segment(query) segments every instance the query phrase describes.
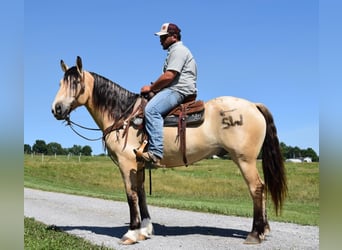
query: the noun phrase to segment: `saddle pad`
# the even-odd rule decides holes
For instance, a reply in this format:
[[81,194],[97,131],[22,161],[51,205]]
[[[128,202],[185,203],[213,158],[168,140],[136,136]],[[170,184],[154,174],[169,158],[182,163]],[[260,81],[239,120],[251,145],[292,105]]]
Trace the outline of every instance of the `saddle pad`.
[[[190,126],[199,125],[204,122],[204,109],[200,111],[186,115],[185,122],[186,120],[186,126]],[[173,115],[168,115],[168,116],[164,118],[164,127],[177,127],[179,123],[179,116]]]

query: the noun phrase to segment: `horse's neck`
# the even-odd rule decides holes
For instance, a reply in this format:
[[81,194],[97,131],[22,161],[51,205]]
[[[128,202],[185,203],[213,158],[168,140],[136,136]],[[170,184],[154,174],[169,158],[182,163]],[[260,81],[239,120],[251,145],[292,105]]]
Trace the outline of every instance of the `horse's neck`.
[[103,131],[111,124],[115,123],[114,119],[110,119],[107,114],[107,112],[102,113],[98,111],[96,110],[98,109],[94,109],[92,105],[87,105],[86,107],[88,111],[99,128]]
[[[94,78],[93,87],[89,101],[86,107],[93,118],[99,127],[103,131],[110,126],[116,123],[121,119],[130,114],[130,110],[133,106],[133,111],[137,105],[138,106],[140,102],[140,98],[136,98],[137,95],[123,88],[117,84],[95,73],[89,72],[92,76]],[[127,99],[120,100],[123,96]],[[117,106],[121,104],[124,106]]]
[[[103,131],[103,135],[107,138],[109,138],[105,135],[107,135],[113,131],[121,131],[122,135],[125,135],[128,131],[125,130],[125,124],[132,122],[132,118],[141,115],[146,104],[146,100],[140,97],[134,102],[133,109],[127,114],[129,115],[122,118],[123,119],[116,120],[111,117],[107,112],[109,111],[107,111],[103,113],[99,112],[98,111],[91,108],[87,108],[89,112],[100,129]],[[132,134],[130,137],[134,137]],[[122,144],[119,143],[117,146]]]

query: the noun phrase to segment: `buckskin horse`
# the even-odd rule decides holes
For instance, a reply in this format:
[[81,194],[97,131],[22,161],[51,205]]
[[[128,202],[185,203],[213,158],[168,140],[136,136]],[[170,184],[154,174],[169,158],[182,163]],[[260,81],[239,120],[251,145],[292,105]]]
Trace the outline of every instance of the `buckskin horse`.
[[[244,243],[251,244],[261,243],[270,230],[266,210],[266,196],[269,191],[277,216],[281,210],[287,194],[287,187],[285,170],[276,129],[273,118],[270,112],[263,104],[255,103],[239,98],[226,96],[213,99],[205,102],[204,120],[201,124],[186,128],[186,155],[188,163],[190,164],[213,155],[222,150],[226,150],[239,168],[248,187],[253,203],[253,218],[252,229]],[[153,232],[153,226],[147,205],[144,186],[145,174],[145,163],[137,159],[134,150],[140,147],[143,140],[141,130],[125,122],[135,109],[141,104],[143,98],[140,94],[133,93],[100,75],[83,69],[81,57],[77,56],[76,65],[70,68],[61,60],[61,65],[64,75],[60,82],[60,86],[52,105],[52,112],[57,120],[68,120],[71,112],[79,106],[84,105],[102,132],[105,146],[113,161],[119,168],[123,179],[130,212],[130,222],[128,231],[124,234],[120,240],[122,244],[131,244],[150,238]],[[166,167],[184,166],[184,160],[179,144],[177,127],[164,127],[164,157],[161,163]],[[262,151],[262,166],[264,177],[264,182],[260,177],[256,166],[258,154]]]

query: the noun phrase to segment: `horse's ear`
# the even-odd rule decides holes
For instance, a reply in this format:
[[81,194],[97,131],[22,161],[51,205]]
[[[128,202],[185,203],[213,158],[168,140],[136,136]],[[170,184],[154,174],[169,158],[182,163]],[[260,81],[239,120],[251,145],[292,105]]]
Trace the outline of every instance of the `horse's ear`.
[[80,56],[77,56],[76,62],[76,66],[79,73],[81,74],[82,72],[82,61]]
[[65,64],[63,60],[61,60],[60,63],[61,67],[64,73],[65,72],[68,70],[68,66]]

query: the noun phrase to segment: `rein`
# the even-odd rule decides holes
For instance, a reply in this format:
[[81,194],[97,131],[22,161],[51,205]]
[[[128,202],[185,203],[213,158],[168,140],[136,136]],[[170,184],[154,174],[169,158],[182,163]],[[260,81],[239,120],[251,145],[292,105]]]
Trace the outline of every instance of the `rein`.
[[119,129],[123,129],[122,139],[123,138],[125,138],[123,149],[123,151],[126,147],[128,138],[128,131],[131,125],[131,120],[136,116],[142,113],[143,113],[146,102],[142,97],[139,105],[126,117],[129,111],[130,110],[136,105],[136,101],[132,103],[117,122],[115,122],[110,126],[106,128],[103,132],[103,137],[104,142],[106,138],[112,131],[118,131]]
[[[91,128],[85,127],[74,122],[70,120],[70,115],[65,118],[66,126],[69,126],[72,130],[75,133],[82,138],[87,140],[90,141],[97,141],[102,139],[104,141],[106,136],[115,129],[113,129],[115,124],[113,124],[108,130],[106,134],[104,131],[103,136],[100,137],[95,139],[91,139],[86,137],[82,135],[74,129],[73,125],[74,125],[83,129],[88,130],[95,131],[99,131],[102,129],[95,128]],[[148,167],[149,171],[149,194],[152,195],[152,178],[151,167]],[[121,128],[122,126],[126,126],[125,131],[126,136],[124,148],[126,146],[127,140],[128,135],[126,129],[128,130],[129,126],[126,122],[120,124]],[[136,114],[139,110],[139,108],[142,108],[143,103],[141,103],[138,107],[133,113],[134,114]],[[117,161],[110,155],[110,156],[114,163],[115,163],[118,165]]]
[[[119,131],[117,130],[122,129],[124,130],[122,137],[123,139],[125,136],[125,140],[124,144],[123,149],[124,150],[127,144],[128,135],[128,131],[130,127],[130,123],[133,117],[143,112],[146,104],[147,103],[146,99],[141,96],[141,101],[139,105],[132,112],[125,120],[124,118],[127,114],[129,110],[133,108],[136,103],[137,102],[133,102],[117,122],[115,122],[110,126],[103,131],[103,135],[101,137],[93,139],[85,137],[77,131],[75,129],[73,125],[74,125],[82,129],[94,131],[101,131],[101,129],[97,128],[91,128],[83,126],[74,122],[70,120],[70,114],[65,118],[66,126],[69,126],[75,134],[76,134],[82,138],[89,141],[97,141],[102,139],[104,143],[106,138],[111,132],[115,131]],[[148,167],[149,171],[149,194],[152,195],[152,178],[151,167],[152,166]],[[112,160],[118,165],[118,164],[111,155]]]
[[94,139],[88,138],[84,136],[78,132],[77,132],[73,126],[74,125],[78,127],[86,130],[99,131],[102,129],[95,128],[91,128],[85,127],[74,122],[70,120],[70,115],[65,118],[65,122],[67,123],[66,126],[69,126],[72,130],[75,133],[82,138],[89,141],[97,141],[102,139],[102,137],[96,138]]

